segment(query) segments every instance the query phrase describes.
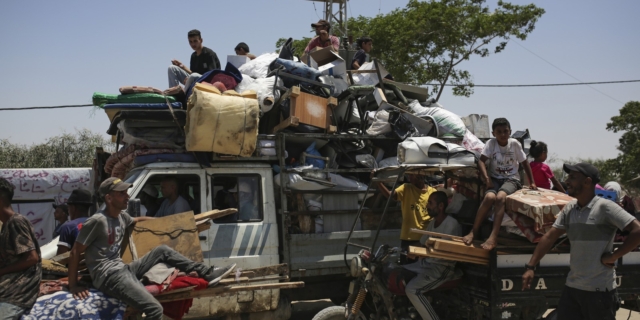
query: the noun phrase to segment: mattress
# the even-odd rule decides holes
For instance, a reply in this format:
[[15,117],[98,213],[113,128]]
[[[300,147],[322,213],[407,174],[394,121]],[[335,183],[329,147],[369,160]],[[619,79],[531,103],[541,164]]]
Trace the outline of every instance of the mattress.
[[123,103],[132,104],[136,104],[143,103],[141,104],[156,103],[166,103],[167,99],[171,103],[176,102],[175,98],[171,96],[165,96],[160,94],[150,93],[139,93],[122,95],[101,93],[99,92],[95,92],[92,98],[93,104],[96,106],[102,107],[107,104],[118,104]]

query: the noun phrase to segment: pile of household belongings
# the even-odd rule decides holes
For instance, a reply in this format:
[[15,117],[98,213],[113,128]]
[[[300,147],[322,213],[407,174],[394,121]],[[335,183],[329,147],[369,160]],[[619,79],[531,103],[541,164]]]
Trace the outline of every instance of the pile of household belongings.
[[[539,188],[536,191],[524,188],[506,197],[505,212],[506,214],[503,224],[508,232],[525,237],[532,243],[538,243],[544,234],[550,230],[558,215],[565,205],[576,199],[566,194],[556,191]],[[508,215],[510,222],[506,219]]]
[[[192,304],[193,298],[214,296],[252,290],[297,288],[305,286],[303,282],[289,282],[287,265],[277,265],[254,269],[243,270],[238,267],[235,274],[230,275],[215,286],[208,288],[208,282],[194,274],[184,274],[173,268],[161,263],[153,267],[142,279],[146,289],[163,305],[164,314],[173,319],[181,319],[189,310]],[[69,252],[49,259],[43,259],[43,280],[40,286],[40,295],[33,308],[21,319],[125,319],[138,313],[117,299],[105,295],[91,285],[92,282],[82,255],[79,267],[79,285],[90,288],[89,299],[75,300],[68,288],[68,272]],[[198,234],[211,227],[211,220],[236,213],[238,209],[212,210],[195,216],[192,211],[146,221],[138,222],[126,240],[122,254],[122,261],[127,264],[142,257],[158,245],[166,245],[193,261],[203,262],[203,255]],[[174,236],[180,232],[180,237]]]
[[484,265],[488,265],[489,251],[482,249],[478,240],[469,246],[464,244],[461,237],[438,233],[434,232],[430,232],[413,228],[411,232],[427,235],[429,236],[424,247],[409,246],[408,256],[412,258],[421,257],[425,257],[478,264]]

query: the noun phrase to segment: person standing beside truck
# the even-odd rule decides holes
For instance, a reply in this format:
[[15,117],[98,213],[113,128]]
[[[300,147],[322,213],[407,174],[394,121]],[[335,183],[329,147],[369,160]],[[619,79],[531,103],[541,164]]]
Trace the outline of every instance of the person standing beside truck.
[[69,219],[69,213],[68,206],[65,202],[64,204],[60,204],[58,205],[54,204],[52,205],[54,209],[54,218],[56,222],[56,226],[53,233],[53,238],[58,237],[60,234],[60,230],[63,224],[65,224]]
[[[401,230],[401,248],[405,253],[410,246],[420,246],[419,240],[421,236],[410,231],[413,228],[424,230],[432,217],[429,215],[427,205],[430,195],[437,190],[425,183],[425,176],[420,174],[407,174],[410,183],[405,183],[391,192],[387,188],[381,181],[378,185],[381,194],[387,198],[391,197],[395,200],[401,202],[401,207],[403,220]],[[401,265],[414,260],[408,260],[405,255],[401,255]]]
[[32,225],[26,217],[13,211],[11,204],[14,193],[13,185],[4,178],[0,178],[0,220],[2,224],[0,231],[0,319],[18,319],[27,311],[33,307],[39,294],[40,283],[42,276],[41,255],[39,246]]
[[[552,228],[540,240],[529,262],[525,266],[526,270],[522,277],[522,290],[529,289],[535,274],[536,266],[560,236],[566,233],[571,244],[570,255],[570,270],[560,299],[558,303],[557,319],[573,319],[614,320],[619,304],[616,287],[615,262],[626,254],[640,245],[640,222],[615,203],[595,195],[595,186],[600,180],[598,170],[590,164],[579,163],[574,165],[564,164],[563,169],[569,175],[566,181],[568,194],[577,200],[567,204],[559,214]],[[618,229],[628,231],[629,235],[617,250],[613,251],[613,240]]]
[[195,271],[200,276],[209,282],[209,286],[215,285],[235,268],[235,264],[222,268],[209,267],[203,264],[192,261],[165,245],[154,248],[140,259],[125,265],[120,257],[121,245],[127,228],[134,225],[138,222],[155,218],[147,217],[139,217],[133,218],[125,211],[129,198],[127,191],[132,185],[117,178],[111,177],[100,184],[99,191],[104,200],[105,208],[97,212],[87,220],[82,228],[70,255],[69,270],[69,288],[75,299],[84,299],[88,297],[88,289],[77,286],[79,257],[84,251],[87,266],[94,286],[106,294],[122,301],[128,305],[146,314],[146,319],[161,319],[163,312],[162,305],[145,288],[139,279],[154,266],[159,263],[164,263],[181,271],[188,273]]
[[60,229],[60,237],[58,243],[57,255],[63,254],[71,250],[76,241],[76,239],[83,224],[89,218],[89,210],[92,204],[92,197],[90,191],[83,189],[74,189],[72,192],[67,202],[70,217],[70,221],[66,222]]
[[220,69],[221,65],[216,53],[212,50],[202,45],[203,41],[200,30],[194,29],[188,32],[188,38],[189,44],[194,51],[191,56],[189,69],[180,61],[175,59],[171,61],[172,64],[168,70],[169,89],[165,90],[165,94],[170,95],[175,94],[182,90],[179,85],[182,84],[188,87],[203,74],[214,69]]

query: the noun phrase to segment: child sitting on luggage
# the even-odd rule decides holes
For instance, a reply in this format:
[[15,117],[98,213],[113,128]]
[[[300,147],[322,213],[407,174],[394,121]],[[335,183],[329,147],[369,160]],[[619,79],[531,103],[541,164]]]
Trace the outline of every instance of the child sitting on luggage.
[[550,167],[543,162],[547,159],[548,148],[546,143],[542,142],[531,141],[530,145],[529,154],[534,160],[530,164],[534,181],[536,186],[546,189],[551,189],[551,184],[553,184],[555,190],[565,193],[565,189],[555,177]]
[[[481,225],[488,215],[492,207],[494,207],[494,217],[493,226],[490,236],[481,246],[488,251],[495,248],[499,231],[505,211],[506,197],[522,188],[519,176],[519,164],[522,164],[527,176],[531,189],[537,189],[533,179],[531,169],[521,145],[516,139],[510,138],[511,130],[509,121],[504,118],[496,118],[492,125],[492,133],[495,138],[490,139],[485,146],[478,164],[481,177],[485,182],[487,187],[484,198],[477,213],[472,231],[462,239],[469,246],[478,235]],[[488,159],[488,172],[485,163]]]

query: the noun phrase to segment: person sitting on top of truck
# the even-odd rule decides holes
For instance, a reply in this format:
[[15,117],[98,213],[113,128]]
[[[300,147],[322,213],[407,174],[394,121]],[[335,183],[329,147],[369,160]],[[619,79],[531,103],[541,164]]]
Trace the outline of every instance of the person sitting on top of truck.
[[[402,250],[406,252],[409,246],[419,246],[420,235],[410,232],[411,228],[415,228],[424,230],[429,222],[432,218],[429,214],[427,205],[430,195],[437,190],[425,183],[425,176],[420,174],[407,174],[410,183],[405,183],[391,192],[387,188],[381,181],[377,187],[386,198],[393,197],[393,199],[402,203],[402,215],[403,219],[400,237]],[[406,264],[408,261],[405,255],[401,255],[401,264]]]
[[191,207],[186,199],[179,195],[178,188],[178,183],[176,179],[170,176],[164,178],[161,182],[161,190],[162,194],[165,198],[157,212],[156,211],[155,217],[162,217],[184,212],[191,211]]
[[257,57],[249,52],[249,48],[247,44],[243,42],[241,42],[234,48],[236,55],[242,56],[246,56],[252,60],[256,58]]
[[42,272],[41,255],[40,248],[32,225],[27,217],[13,211],[11,203],[14,195],[14,186],[6,179],[0,177],[0,221],[2,225],[0,233],[0,319],[20,319],[21,315],[33,307],[38,297]]
[[202,45],[203,40],[199,30],[194,29],[188,32],[188,38],[189,44],[194,51],[191,56],[190,67],[188,68],[178,60],[175,59],[171,61],[172,65],[168,69],[169,89],[165,90],[164,95],[174,95],[182,91],[180,84],[184,84],[187,88],[203,74],[214,69],[220,69],[221,65],[216,53],[212,50]]
[[163,307],[145,287],[139,279],[155,265],[162,263],[186,273],[195,272],[209,282],[209,286],[214,286],[235,268],[235,264],[220,268],[209,267],[201,263],[192,261],[165,245],[154,248],[140,259],[125,265],[120,257],[120,252],[126,229],[140,221],[155,219],[151,217],[139,217],[133,218],[125,211],[129,198],[127,191],[132,185],[117,178],[113,177],[102,182],[99,188],[99,192],[105,203],[105,208],[98,211],[85,222],[71,251],[69,266],[69,289],[75,299],[85,299],[90,295],[86,288],[78,286],[78,266],[81,254],[85,253],[86,264],[91,276],[93,286],[108,295],[120,300],[129,306],[145,313],[147,319],[162,319]]
[[57,255],[65,253],[71,250],[76,241],[77,236],[82,226],[89,216],[89,210],[92,204],[92,197],[90,191],[83,189],[74,189],[68,199],[67,203],[69,211],[70,221],[63,224],[60,230],[60,237],[58,243]]
[[307,53],[311,52],[314,48],[318,47],[323,48],[327,47],[332,46],[334,51],[338,51],[340,44],[340,40],[335,36],[329,34],[331,28],[330,23],[325,20],[320,20],[316,23],[310,25],[314,28],[317,36],[310,40],[307,46],[303,52]]
[[[535,274],[536,267],[545,254],[550,251],[558,238],[566,233],[570,244],[570,270],[557,309],[557,319],[583,319],[614,320],[619,305],[616,280],[615,263],[626,254],[640,246],[640,224],[636,218],[612,201],[596,196],[594,187],[600,180],[598,169],[586,162],[573,165],[564,164],[563,170],[569,174],[566,180],[568,194],[577,199],[565,205],[558,215],[551,229],[542,237],[529,261],[525,266],[525,271],[522,277],[522,290],[529,289]],[[622,245],[613,251],[614,237],[618,229],[630,232]]]
[[353,70],[357,70],[365,63],[366,59],[366,55],[372,50],[373,46],[372,39],[369,37],[362,37],[356,40],[357,45],[360,49],[354,54],[351,67]]
[[[497,118],[492,122],[493,138],[488,141],[484,148],[478,165],[480,173],[486,184],[487,188],[482,202],[477,212],[472,231],[462,239],[469,246],[478,235],[481,226],[493,207],[494,215],[493,227],[490,236],[482,245],[485,250],[492,250],[496,246],[498,234],[504,217],[506,197],[522,188],[519,176],[519,165],[522,164],[530,184],[529,188],[533,190],[537,189],[534,182],[531,168],[519,140],[511,138],[511,129],[509,121],[505,118]],[[489,159],[489,169],[488,173],[485,163]]]
[[[417,273],[416,277],[409,281],[405,289],[407,296],[422,318],[426,320],[435,320],[439,319],[434,310],[424,295],[425,292],[432,290],[443,284],[455,278],[455,261],[427,257],[409,265],[405,265],[404,268]],[[446,209],[448,204],[448,198],[445,192],[441,191],[437,191],[430,195],[427,203],[427,209],[429,213],[433,218],[426,229],[428,231],[457,236],[461,236],[462,232],[461,227],[457,220],[446,213]],[[426,246],[429,236],[424,234],[420,240],[421,244]]]

